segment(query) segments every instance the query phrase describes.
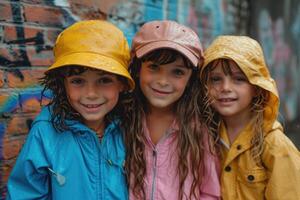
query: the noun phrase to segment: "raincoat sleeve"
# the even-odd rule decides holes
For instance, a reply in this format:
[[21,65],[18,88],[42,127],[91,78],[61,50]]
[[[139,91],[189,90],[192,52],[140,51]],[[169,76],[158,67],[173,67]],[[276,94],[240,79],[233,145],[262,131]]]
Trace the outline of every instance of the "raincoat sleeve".
[[289,200],[293,199],[296,200],[300,200],[300,152],[296,148],[292,142],[285,136],[281,130],[277,130],[268,134],[265,139],[265,149],[262,157],[263,163],[267,169],[268,181],[266,188],[265,196],[267,200],[278,200],[276,199],[285,200]]
[[10,175],[7,185],[7,193],[6,200],[33,199],[51,199],[49,192],[49,185],[50,177],[48,173],[47,162],[44,146],[41,137],[42,133],[46,134],[45,130],[41,128],[33,126],[31,130],[25,143],[18,157],[14,167]]

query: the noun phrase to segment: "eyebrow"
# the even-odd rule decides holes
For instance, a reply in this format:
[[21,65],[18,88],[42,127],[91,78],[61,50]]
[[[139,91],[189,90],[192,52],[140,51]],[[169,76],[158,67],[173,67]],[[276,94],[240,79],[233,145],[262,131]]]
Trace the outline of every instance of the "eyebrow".
[[186,69],[191,69],[189,67],[183,64],[178,64],[173,66]]
[[239,71],[232,71],[232,74],[237,75],[241,75],[246,76],[243,72]]
[[99,75],[103,76],[104,75],[114,75],[116,74],[104,71],[97,71],[96,74]]
[[212,71],[208,74],[212,75],[210,74],[214,75],[225,74],[222,72],[216,72]]

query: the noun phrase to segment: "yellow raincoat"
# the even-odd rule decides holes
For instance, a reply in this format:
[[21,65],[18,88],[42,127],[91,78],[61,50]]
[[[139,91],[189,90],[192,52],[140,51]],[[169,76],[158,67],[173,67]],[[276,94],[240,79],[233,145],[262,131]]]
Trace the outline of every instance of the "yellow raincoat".
[[278,112],[279,100],[277,89],[274,81],[271,77],[265,63],[262,49],[256,41],[246,36],[220,36],[205,50],[205,59],[204,68],[212,61],[220,58],[231,59],[235,61],[248,78],[250,83],[264,89],[270,93],[270,98],[264,110],[264,149],[261,158],[263,166],[257,165],[250,154],[251,140],[252,136],[251,127],[251,123],[241,132],[231,145],[223,124],[221,127],[220,135],[222,144],[222,165],[221,180],[222,196],[223,200],[300,200],[300,153],[289,139],[284,135],[282,126],[276,121]]

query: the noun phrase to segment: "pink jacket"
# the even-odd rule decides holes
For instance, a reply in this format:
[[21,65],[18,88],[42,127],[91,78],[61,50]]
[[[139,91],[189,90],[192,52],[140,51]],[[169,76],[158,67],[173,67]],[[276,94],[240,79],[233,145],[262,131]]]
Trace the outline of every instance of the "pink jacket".
[[[145,178],[145,186],[146,200],[178,200],[179,182],[177,171],[177,164],[178,158],[176,155],[177,135],[178,127],[176,123],[174,122],[169,129],[164,137],[155,145],[152,142],[150,138],[146,123],[144,123],[144,128],[147,140],[145,146],[145,151],[147,171]],[[200,190],[200,200],[219,200],[220,196],[219,167],[218,159],[212,155],[208,150],[205,156],[205,171]],[[184,193],[187,197],[189,196],[192,182],[192,175],[189,173],[184,186]],[[130,190],[130,200],[136,199]]]

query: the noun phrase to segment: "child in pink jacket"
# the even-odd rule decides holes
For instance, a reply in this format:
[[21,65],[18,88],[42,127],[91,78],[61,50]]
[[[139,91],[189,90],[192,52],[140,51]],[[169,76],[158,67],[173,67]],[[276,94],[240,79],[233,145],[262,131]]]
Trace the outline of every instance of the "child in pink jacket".
[[131,124],[124,124],[125,132],[125,141],[127,149],[127,156],[125,166],[127,171],[130,193],[130,199],[163,200],[192,199],[211,200],[220,199],[220,189],[218,173],[218,161],[214,154],[213,139],[208,133],[207,128],[203,122],[200,105],[202,95],[199,89],[199,68],[203,62],[203,53],[200,41],[196,33],[189,28],[173,21],[152,21],[143,25],[133,40],[131,53],[132,61],[129,70],[136,83],[136,89],[131,93],[127,103],[127,117]]

